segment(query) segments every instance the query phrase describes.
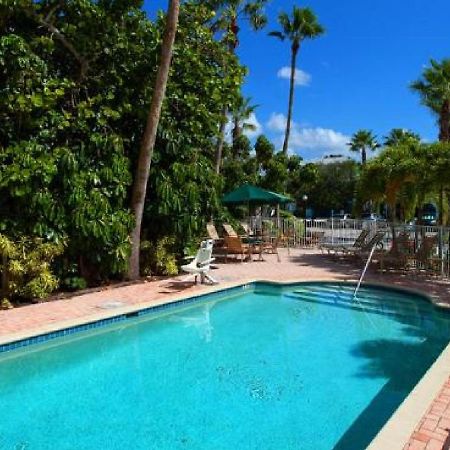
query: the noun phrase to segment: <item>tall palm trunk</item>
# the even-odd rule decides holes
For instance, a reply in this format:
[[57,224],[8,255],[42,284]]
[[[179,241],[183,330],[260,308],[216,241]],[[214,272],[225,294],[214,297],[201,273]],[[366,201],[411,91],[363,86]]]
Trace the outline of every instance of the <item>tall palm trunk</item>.
[[439,135],[439,140],[442,142],[450,142],[450,102],[446,98],[442,104],[439,119],[439,128],[440,126]]
[[285,137],[283,145],[283,154],[287,156],[288,150],[289,140],[291,127],[292,115],[294,99],[295,77],[296,64],[296,60],[299,48],[298,44],[294,43],[292,46],[291,61],[290,89],[289,96],[288,111],[286,128]]
[[367,157],[367,155],[365,147],[362,147],[361,150],[361,160],[363,167],[366,163]]
[[[439,142],[450,142],[450,102],[446,99],[442,102],[439,118]],[[440,225],[445,225],[444,209],[445,197],[444,186],[441,185],[439,191],[439,221]]]
[[131,208],[135,221],[135,225],[131,235],[131,255],[129,261],[129,267],[128,278],[135,279],[139,277],[139,265],[140,239],[142,220],[148,180],[156,136],[163,101],[165,94],[168,78],[177,26],[180,7],[180,0],[169,0],[165,29],[161,49],[161,58],[159,67],[157,72],[155,84],[148,115],[145,130],[142,138],[133,186],[131,202]]

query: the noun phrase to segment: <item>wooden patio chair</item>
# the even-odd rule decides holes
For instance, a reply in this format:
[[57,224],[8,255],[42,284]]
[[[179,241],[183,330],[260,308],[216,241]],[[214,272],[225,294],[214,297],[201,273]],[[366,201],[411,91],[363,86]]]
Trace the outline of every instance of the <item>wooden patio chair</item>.
[[236,257],[241,256],[240,260],[242,263],[247,256],[252,262],[253,246],[249,244],[244,244],[239,236],[225,236],[224,241],[223,251],[227,260],[230,255],[235,255]]
[[219,248],[223,246],[224,242],[223,238],[220,238],[218,234],[217,230],[214,224],[214,223],[211,222],[206,225],[207,234],[209,239],[212,239],[214,244],[215,250],[219,247]]
[[224,229],[226,233],[229,237],[238,237],[238,235],[232,226],[229,224],[224,223],[223,226]]

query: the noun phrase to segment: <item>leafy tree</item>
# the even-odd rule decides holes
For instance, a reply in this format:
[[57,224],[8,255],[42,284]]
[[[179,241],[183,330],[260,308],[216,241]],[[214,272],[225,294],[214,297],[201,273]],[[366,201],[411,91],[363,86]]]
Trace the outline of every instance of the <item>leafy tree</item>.
[[76,261],[84,277],[91,279],[122,272],[126,267],[132,218],[127,209],[128,190],[131,182],[129,152],[134,136],[123,131],[135,118],[132,104],[136,101],[136,86],[143,86],[144,74],[152,73],[154,65],[152,53],[144,51],[156,40],[155,32],[142,11],[136,9],[134,1],[92,3],[80,0],[71,2],[5,2],[2,8],[3,28],[0,40],[0,70],[3,82],[0,88],[0,207],[2,211],[0,225],[3,230],[15,230],[12,239],[21,235],[37,236],[52,240],[67,239],[66,257]]
[[324,33],[324,28],[318,23],[317,18],[312,10],[308,8],[300,8],[294,5],[291,18],[287,13],[282,12],[279,16],[278,20],[282,30],[269,33],[269,35],[276,37],[283,41],[289,39],[291,46],[291,65],[290,86],[287,121],[285,136],[283,147],[283,153],[287,156],[292,117],[294,98],[295,77],[296,69],[296,63],[298,52],[303,41],[307,39],[313,39],[318,37]]
[[[441,196],[441,192],[447,193],[450,186],[450,165],[448,157],[450,150],[449,143],[420,144],[416,142],[408,142],[396,146],[386,147],[379,155],[368,162],[362,171],[357,190],[359,204],[369,200],[379,203],[386,202],[389,207],[391,219],[408,220],[414,216],[415,211],[427,200],[439,198],[441,220],[446,223],[445,217],[448,207]],[[395,214],[400,211],[400,215]]]
[[366,162],[368,150],[375,151],[379,146],[375,136],[368,130],[358,130],[352,137],[351,141],[347,144],[350,150],[361,154],[361,162],[363,166]]
[[267,168],[268,163],[272,158],[275,152],[275,148],[273,144],[268,140],[266,136],[260,135],[257,139],[255,143],[255,148],[254,146],[258,168],[258,173]]
[[395,128],[390,131],[388,135],[384,137],[384,142],[383,144],[385,147],[390,146],[396,146],[404,144],[413,143],[420,143],[420,136],[414,132],[404,129],[399,128]]
[[[215,32],[221,33],[223,41],[227,46],[230,52],[234,54],[239,43],[239,33],[240,31],[239,22],[243,20],[248,21],[252,29],[255,31],[262,29],[267,23],[267,18],[264,12],[264,7],[268,0],[201,0],[202,4],[210,8],[216,12],[215,17],[211,24],[211,29]],[[231,103],[225,100],[223,104],[223,112],[219,128],[215,159],[216,174],[220,173],[220,169],[222,161],[222,155],[225,136],[225,129],[228,119],[228,113]]]
[[224,148],[224,158],[222,175],[224,179],[224,188],[225,192],[230,191],[245,183],[256,184],[257,180],[256,167],[256,160],[251,154],[252,148],[249,139],[242,134],[235,143],[231,146],[226,145]]
[[270,190],[275,192],[284,193],[286,190],[286,186],[288,179],[288,172],[287,167],[289,159],[283,152],[279,152],[272,157],[265,165],[264,174],[260,179],[259,185],[265,189]]
[[[203,6],[184,4],[181,9],[170,79],[168,85],[154,152],[144,213],[143,230],[144,238],[155,242],[163,239],[167,236],[175,236],[174,249],[180,254],[199,237],[204,235],[205,224],[212,216],[217,217],[220,211],[220,195],[223,181],[214,171],[215,139],[217,135],[217,124],[221,119],[223,98],[234,98],[239,94],[245,70],[238,63],[237,58],[224,47],[223,43],[215,39],[209,27],[211,11]],[[165,24],[158,22],[158,26],[162,28]],[[228,68],[225,76],[224,65]]]
[[133,187],[131,199],[131,209],[133,213],[135,223],[131,236],[131,252],[129,264],[128,275],[129,279],[134,279],[138,278],[140,273],[139,266],[141,230],[148,179],[162,106],[165,94],[168,77],[172,58],[173,48],[177,28],[180,5],[179,0],[169,0],[164,34],[161,47],[161,55],[148,115],[147,121],[140,148],[137,164],[135,171]]
[[433,60],[430,61],[430,67],[426,68],[423,73],[422,78],[416,81],[411,84],[411,89],[420,95],[422,103],[438,116],[439,128],[439,140],[442,142],[450,142],[450,59],[445,59],[440,62]]
[[[331,210],[338,211],[351,211],[354,197],[358,172],[357,163],[350,159],[347,161],[324,164],[319,164],[306,166],[303,170],[302,175],[304,178],[305,187],[299,193],[308,195],[308,206],[314,209],[316,215],[329,215]],[[301,194],[296,197],[301,199]]]
[[[11,230],[11,238],[16,239],[23,235],[67,242],[65,253],[57,262],[62,267],[57,271],[63,278],[65,269],[75,276],[74,267],[91,282],[127,271],[131,233],[133,218],[128,209],[131,183],[131,169],[135,167],[158,66],[160,39],[165,27],[164,16],[152,23],[140,9],[140,1],[132,0],[95,2],[82,0],[67,2],[17,2],[12,0],[1,9],[0,73],[0,230]],[[176,236],[174,250],[182,253],[182,247],[201,233],[204,222],[219,209],[218,195],[221,185],[213,171],[215,138],[224,98],[235,98],[240,90],[244,71],[222,43],[216,41],[208,26],[212,12],[202,6],[187,4],[181,8],[178,34],[180,44],[175,46],[171,75],[157,133],[145,205],[142,235],[154,243],[168,236]],[[62,36],[88,64],[82,71],[80,61],[62,42]],[[48,31],[56,27],[60,34]],[[224,64],[229,68],[224,77]]]

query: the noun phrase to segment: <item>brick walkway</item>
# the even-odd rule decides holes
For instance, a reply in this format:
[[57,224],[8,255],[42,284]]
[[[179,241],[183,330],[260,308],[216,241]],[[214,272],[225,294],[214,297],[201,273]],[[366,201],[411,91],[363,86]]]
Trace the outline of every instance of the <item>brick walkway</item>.
[[[172,300],[192,293],[203,292],[214,288],[202,286],[193,286],[189,283],[182,283],[179,278],[139,283],[125,286],[108,288],[66,299],[31,305],[6,311],[0,311],[0,342],[6,342],[11,340],[59,328],[104,317],[121,312],[127,308],[143,307]],[[220,283],[220,287],[257,279],[279,281],[330,280],[344,281],[357,279],[360,270],[353,266],[324,257],[313,250],[301,250],[295,249],[288,255],[286,250],[280,250],[281,262],[277,263],[275,255],[265,255],[265,261],[242,263],[217,264],[217,269],[213,271],[213,275]],[[427,414],[418,425],[409,443],[404,448],[410,450],[430,450],[443,449],[450,427],[450,379],[431,406]],[[419,279],[410,277],[378,274],[369,272],[366,280],[387,283],[393,285],[419,289],[433,296],[441,302],[450,305],[450,284],[436,280]]]
[[450,426],[450,378],[442,389],[438,396],[433,402],[429,409],[416,428],[411,438],[409,443],[405,446],[405,450],[440,450],[450,448],[450,440],[449,436]]

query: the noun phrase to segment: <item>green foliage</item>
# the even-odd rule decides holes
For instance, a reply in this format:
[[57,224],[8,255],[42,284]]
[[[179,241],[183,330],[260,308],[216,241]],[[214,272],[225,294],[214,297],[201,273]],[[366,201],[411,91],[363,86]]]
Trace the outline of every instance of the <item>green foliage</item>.
[[[1,214],[0,230],[14,230],[17,235],[34,235],[56,240],[68,238],[67,256],[82,263],[80,269],[95,279],[124,271],[129,251],[128,235],[133,222],[126,203],[131,180],[129,153],[138,141],[132,126],[140,119],[132,105],[148,92],[147,81],[154,67],[155,55],[150,51],[159,37],[142,12],[135,8],[137,2],[127,1],[113,4],[106,2],[88,2],[79,0],[71,2],[32,2],[6,7],[8,30],[15,30],[0,37],[0,70],[6,82],[0,86],[0,206]],[[60,34],[52,32],[53,26],[60,30]]]
[[384,139],[383,146],[387,147],[403,145],[407,145],[409,143],[420,143],[421,140],[419,135],[409,130],[404,129],[400,128],[393,128],[389,133]]
[[275,148],[273,144],[268,140],[266,136],[260,135],[257,139],[255,143],[255,152],[257,161],[259,168],[259,172],[265,169],[272,158],[275,152]]
[[[421,144],[412,141],[405,144],[386,148],[377,157],[370,160],[362,172],[358,185],[358,203],[360,204],[369,200],[380,202],[384,201],[389,205],[392,219],[410,220],[414,215],[415,209],[421,205],[428,198],[438,196],[441,189],[445,192],[450,189],[450,164],[449,160],[450,150],[449,144],[442,143],[428,144]],[[447,210],[447,205],[440,205],[440,211]],[[400,210],[401,217],[394,216],[396,210]]]
[[175,243],[175,239],[171,237],[164,237],[156,242],[144,241],[141,242],[141,273],[146,276],[155,275],[159,275],[172,276],[178,274],[178,269],[175,251],[176,248]]
[[[143,2],[136,0],[108,1],[76,0],[70,2],[9,0],[1,3],[0,64],[0,224],[0,230],[14,230],[14,239],[24,235],[41,237],[56,242],[68,242],[63,261],[58,262],[58,273],[67,288],[83,287],[86,279],[90,284],[125,272],[130,249],[129,234],[134,222],[128,208],[131,179],[150,101],[164,25],[163,15],[152,23],[141,9]],[[223,43],[216,41],[210,28],[211,9],[188,2],[182,8],[170,79],[157,137],[142,230],[154,240],[169,235],[176,236],[177,251],[203,232],[205,222],[218,211],[222,181],[212,170],[213,143],[222,114],[223,102],[232,105],[238,96],[245,71]]]
[[[237,58],[233,55],[219,42],[215,40],[212,32],[208,27],[210,12],[203,7],[187,4],[181,12],[170,81],[168,85],[150,175],[144,219],[144,234],[156,239],[171,235],[176,236],[177,251],[181,253],[185,245],[203,234],[207,222],[212,216],[216,216],[220,207],[221,178],[215,174],[212,163],[214,159],[214,139],[217,135],[218,125],[222,119],[223,103],[232,104],[238,96],[245,71],[238,63]],[[158,22],[158,28],[162,30],[162,24]]]
[[44,298],[58,288],[58,278],[52,273],[51,266],[52,261],[63,252],[65,246],[61,243],[58,244],[46,242],[38,238],[32,238],[22,237],[19,241],[14,242],[4,235],[0,234],[0,255],[1,259],[0,270],[4,275],[6,295],[9,299],[20,298],[32,299],[39,298]]
[[450,59],[445,59],[440,62],[433,60],[430,61],[430,66],[425,69],[421,78],[410,85],[411,89],[419,94],[423,105],[429,108],[432,112],[438,116],[439,128],[439,140],[443,142],[450,142]]
[[[322,216],[326,216],[330,215],[331,210],[338,211],[342,210],[351,211],[355,192],[358,173],[358,166],[356,162],[352,160],[326,164],[308,165],[302,168],[302,172],[304,175],[304,189],[302,193],[306,193],[308,196],[307,206],[313,208],[316,215]],[[297,198],[301,198],[300,194]]]
[[275,31],[268,34],[282,40],[288,39],[291,43],[293,50],[297,51],[303,40],[316,38],[323,34],[325,30],[322,25],[319,24],[316,16],[310,8],[300,8],[295,5],[294,4],[291,16],[284,12],[280,13],[278,21],[281,26],[281,31]]

